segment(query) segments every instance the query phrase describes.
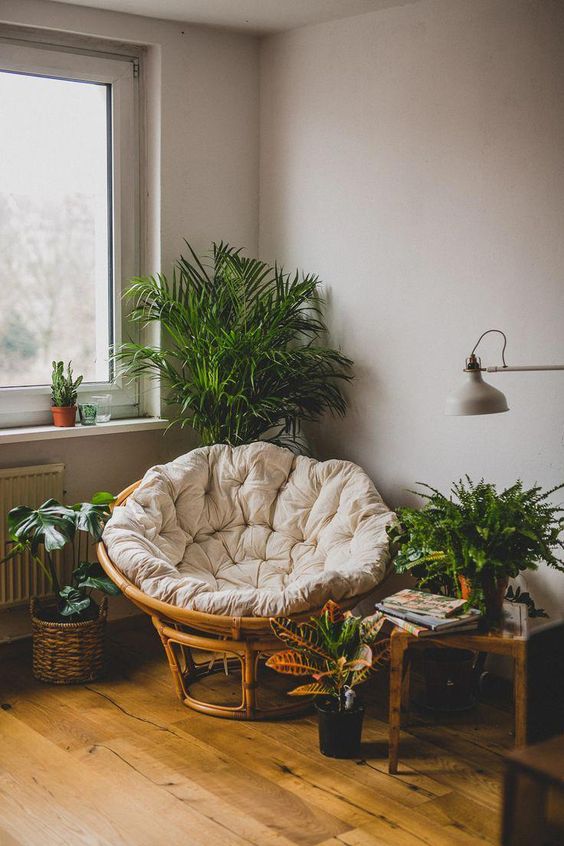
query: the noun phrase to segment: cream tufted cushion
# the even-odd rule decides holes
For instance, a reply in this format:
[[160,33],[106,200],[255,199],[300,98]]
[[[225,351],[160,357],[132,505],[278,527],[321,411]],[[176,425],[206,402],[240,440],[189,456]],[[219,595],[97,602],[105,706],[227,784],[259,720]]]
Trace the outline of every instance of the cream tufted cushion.
[[321,606],[329,597],[337,600],[357,596],[375,587],[384,577],[389,561],[386,527],[394,518],[365,473],[355,464],[337,460],[319,462],[266,443],[259,442],[234,448],[222,444],[197,449],[165,465],[151,468],[124,506],[116,507],[103,536],[110,556],[119,569],[145,593],[164,602],[217,615],[244,616],[269,616],[296,613]]

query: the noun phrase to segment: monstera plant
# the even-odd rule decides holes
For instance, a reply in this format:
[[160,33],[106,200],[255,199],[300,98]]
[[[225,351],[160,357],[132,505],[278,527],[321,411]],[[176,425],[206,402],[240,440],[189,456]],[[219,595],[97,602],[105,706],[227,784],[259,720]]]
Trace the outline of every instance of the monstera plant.
[[[51,498],[37,508],[22,505],[11,510],[8,515],[8,526],[11,548],[7,555],[0,563],[4,564],[16,556],[27,555],[31,564],[40,567],[45,574],[54,594],[54,601],[32,600],[34,672],[38,679],[59,683],[67,683],[92,679],[99,673],[102,657],[101,641],[105,622],[106,599],[99,606],[92,593],[118,594],[119,590],[105,574],[98,562],[88,560],[88,541],[99,542],[115,496],[106,492],[99,492],[92,497],[92,501],[66,506]],[[64,549],[68,552],[66,565],[71,564],[71,578],[66,584],[61,584],[60,569],[56,566],[55,553]]]
[[266,665],[277,672],[298,677],[311,677],[310,681],[290,691],[290,695],[316,696],[319,719],[320,751],[331,757],[351,757],[359,752],[364,707],[357,703],[355,688],[365,682],[374,670],[386,662],[389,656],[389,639],[380,635],[386,618],[379,614],[363,619],[343,611],[337,603],[329,600],[318,617],[312,617],[310,621],[301,623],[285,618],[271,619],[273,633],[289,648],[274,654],[267,660]]

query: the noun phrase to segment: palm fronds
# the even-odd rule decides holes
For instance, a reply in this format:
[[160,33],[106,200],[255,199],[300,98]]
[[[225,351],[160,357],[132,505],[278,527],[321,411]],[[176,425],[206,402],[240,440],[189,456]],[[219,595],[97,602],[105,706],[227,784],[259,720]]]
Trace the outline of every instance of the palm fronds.
[[168,404],[179,409],[172,422],[191,426],[199,433],[204,444],[221,443],[242,444],[263,438],[282,445],[297,445],[301,422],[316,422],[326,411],[343,416],[348,406],[340,385],[351,379],[352,360],[321,343],[325,327],[317,275],[284,272],[283,268],[241,255],[242,251],[222,242],[213,246],[209,263],[201,261],[188,243],[188,255],[179,257],[171,280],[162,275],[133,279],[126,296],[133,301],[131,320],[143,326],[157,321],[161,326],[162,346],[156,347],[128,342],[114,353],[120,371],[129,378],[146,377],[159,380],[164,387]]

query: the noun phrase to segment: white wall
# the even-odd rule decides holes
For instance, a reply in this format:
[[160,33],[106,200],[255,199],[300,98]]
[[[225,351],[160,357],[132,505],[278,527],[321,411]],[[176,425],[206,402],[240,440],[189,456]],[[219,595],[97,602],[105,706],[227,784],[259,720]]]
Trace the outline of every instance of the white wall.
[[[331,335],[355,361],[357,378],[350,391],[351,411],[345,420],[326,423],[317,437],[320,454],[348,457],[366,467],[390,505],[410,501],[406,492],[418,479],[445,488],[464,473],[505,484],[520,478],[550,486],[564,480],[564,373],[493,375],[490,381],[508,394],[511,413],[486,417],[446,418],[442,405],[478,335],[488,327],[503,327],[509,336],[508,361],[513,364],[564,362],[564,3],[546,0],[424,0],[418,3],[282,34],[263,41],[261,60],[261,169],[260,254],[319,273],[328,285]],[[564,602],[564,575],[544,572],[527,579],[539,604],[553,610]],[[499,363],[498,341],[491,335],[481,350],[486,363]]]
[[[424,0],[418,3],[275,36],[263,42],[261,72],[260,248],[263,255],[318,272],[329,286],[331,335],[356,361],[356,381],[350,390],[351,410],[345,421],[328,422],[317,433],[320,454],[347,456],[367,467],[391,505],[408,500],[405,490],[420,479],[444,486],[465,472],[507,484],[518,476],[550,486],[563,479],[563,374],[504,374],[490,379],[509,394],[511,413],[484,418],[444,418],[441,405],[476,337],[487,327],[498,325],[508,331],[510,363],[563,361],[564,87],[564,5],[554,0]],[[155,202],[151,251],[154,263],[167,269],[187,236],[201,249],[213,238],[225,238],[257,250],[258,192],[258,44],[252,38],[203,28],[34,0],[0,0],[0,20],[150,44],[150,87],[153,109],[149,128],[153,155],[162,166],[151,186]],[[69,501],[99,489],[119,490],[149,466],[190,448],[189,434],[144,433],[0,447],[0,466],[65,461]],[[564,599],[564,577],[543,574],[529,580],[538,601],[551,609]],[[483,351],[484,360],[497,362],[497,342],[490,338]]]
[[[168,269],[188,238],[200,251],[208,247],[212,239],[225,239],[256,252],[258,221],[258,42],[255,38],[221,31],[37,0],[0,0],[0,22],[34,26],[149,45],[148,79],[150,116],[148,135],[152,168],[150,232],[147,237],[150,269]],[[85,497],[98,488],[118,491],[150,466],[184,452],[194,444],[188,432],[165,435],[158,431],[0,447],[0,467],[61,461],[67,465],[66,484],[69,501]]]

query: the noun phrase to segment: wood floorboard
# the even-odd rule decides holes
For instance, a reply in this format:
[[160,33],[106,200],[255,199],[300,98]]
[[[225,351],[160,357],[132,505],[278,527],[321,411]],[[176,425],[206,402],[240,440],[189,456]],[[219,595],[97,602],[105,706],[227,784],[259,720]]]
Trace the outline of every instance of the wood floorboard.
[[[315,716],[270,723],[250,723],[218,720],[189,711],[175,698],[165,655],[147,619],[126,620],[111,627],[108,640],[109,661],[107,677],[90,685],[71,687],[44,686],[33,679],[30,670],[30,643],[24,641],[0,647],[0,846],[196,846],[428,846],[466,846],[498,843],[502,753],[511,746],[511,712],[495,704],[482,704],[468,713],[444,716],[413,709],[402,737],[399,775],[387,774],[387,684],[383,673],[369,689],[361,758],[352,761],[327,759],[318,753]],[[208,696],[226,700],[237,696],[237,678],[218,675],[206,682]]]

